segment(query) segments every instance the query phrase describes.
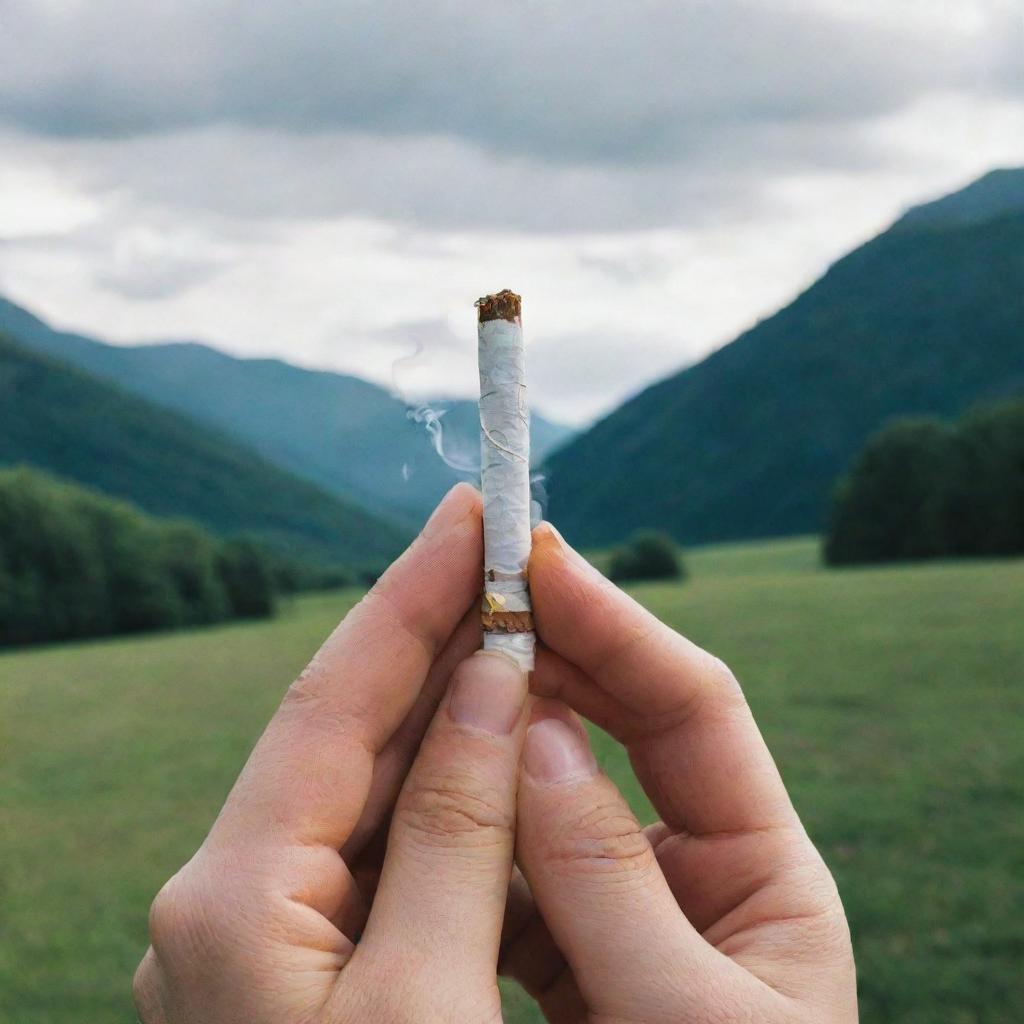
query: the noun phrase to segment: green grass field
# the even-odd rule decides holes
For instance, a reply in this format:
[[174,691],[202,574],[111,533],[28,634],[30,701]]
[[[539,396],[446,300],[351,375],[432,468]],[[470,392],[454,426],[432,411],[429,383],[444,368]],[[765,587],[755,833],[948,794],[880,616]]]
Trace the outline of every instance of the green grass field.
[[[860,973],[864,1021],[1002,1024],[1024,1018],[1024,561],[986,562],[834,572],[819,570],[812,541],[707,548],[690,554],[691,580],[683,586],[639,585],[634,594],[658,615],[731,663],[741,680],[808,827],[835,872],[851,920]],[[181,634],[17,652],[0,656],[3,825],[0,834],[0,1019],[5,1024],[93,1024],[133,1021],[129,979],[145,945],[146,911],[156,888],[194,851],[283,689],[358,594],[346,593],[297,599],[276,621]],[[652,816],[617,746],[598,736],[599,757],[646,821]],[[509,1024],[538,1020],[516,993],[509,993]]]

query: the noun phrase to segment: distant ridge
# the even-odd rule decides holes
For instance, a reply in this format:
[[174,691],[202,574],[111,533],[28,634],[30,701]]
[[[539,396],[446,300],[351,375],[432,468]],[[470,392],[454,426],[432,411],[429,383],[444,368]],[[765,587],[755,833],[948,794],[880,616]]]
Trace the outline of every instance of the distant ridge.
[[400,551],[407,535],[397,527],[332,496],[259,457],[249,449],[185,417],[124,392],[120,388],[31,350],[0,333],[0,465],[28,464],[129,501],[157,516],[189,518],[224,536],[246,532],[288,556],[325,565],[342,564],[356,568],[379,569]]
[[961,190],[932,201],[913,207],[896,222],[893,230],[914,229],[925,227],[956,227],[979,223],[1007,214],[1024,210],[1024,168],[1004,168],[990,171]]
[[911,414],[957,415],[974,402],[1024,392],[1024,169],[994,171],[951,196],[914,208],[887,231],[840,260],[795,301],[698,364],[652,386],[554,454],[549,463],[550,515],[573,541],[592,546],[611,544],[642,525],[665,529],[686,543],[819,531],[834,482],[871,432],[893,417]]
[[[425,427],[408,419],[405,406],[381,387],[353,376],[301,368],[277,359],[240,359],[193,341],[133,346],[113,346],[87,336],[58,331],[18,305],[0,297],[0,328],[27,346],[77,366],[148,399],[210,425],[255,449],[265,458],[328,491],[413,528],[420,524],[443,494],[461,477],[435,454]],[[475,402],[441,402],[443,432],[454,447],[474,453],[478,451],[478,422]],[[531,427],[537,460],[572,436],[572,430],[535,414]]]

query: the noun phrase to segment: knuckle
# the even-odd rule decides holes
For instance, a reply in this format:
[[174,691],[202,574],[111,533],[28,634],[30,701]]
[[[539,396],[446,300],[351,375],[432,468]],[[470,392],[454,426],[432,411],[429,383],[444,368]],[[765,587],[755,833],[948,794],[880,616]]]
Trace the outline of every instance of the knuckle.
[[511,808],[506,808],[498,793],[461,776],[451,776],[411,787],[403,794],[398,813],[404,825],[414,836],[433,845],[486,845],[505,841],[512,831],[514,822]]
[[712,654],[704,652],[704,656],[698,664],[696,680],[691,699],[688,704],[685,717],[690,718],[698,714],[714,717],[720,716],[729,717],[735,714],[746,712],[748,705],[742,687],[733,671],[723,660]]
[[172,877],[159,891],[154,899],[149,912],[149,930],[154,949],[165,949],[173,947],[182,937],[191,931],[194,923],[192,907],[195,903],[187,896],[187,886],[178,874]]
[[331,737],[336,743],[344,736],[351,742],[362,742],[363,730],[361,726],[372,715],[367,708],[350,699],[343,701],[339,699],[337,687],[332,688],[326,679],[324,670],[315,659],[302,672],[289,687],[283,696],[278,713],[281,719],[286,721],[301,722],[301,726],[310,736]]
[[285,692],[281,706],[285,712],[301,712],[305,710],[319,711],[324,702],[323,694],[327,688],[326,673],[318,655],[297,676]]
[[190,862],[161,888],[151,906],[149,917],[150,938],[156,954],[173,962],[189,961],[210,955],[224,945],[224,939],[233,930],[232,901],[228,887],[203,886],[194,880],[192,870],[194,862]]
[[590,872],[595,871],[628,874],[649,870],[654,858],[653,851],[646,836],[634,817],[622,807],[603,804],[572,817],[567,825],[551,834],[549,854],[553,860]]
[[731,668],[722,659],[710,654],[706,672],[706,677],[708,689],[721,698],[732,703],[745,704],[745,698],[740,683]]
[[155,960],[155,956],[151,947],[139,965],[133,978],[132,989],[134,1003],[140,1019],[144,1024],[162,1024],[164,1019],[159,991],[159,974]]

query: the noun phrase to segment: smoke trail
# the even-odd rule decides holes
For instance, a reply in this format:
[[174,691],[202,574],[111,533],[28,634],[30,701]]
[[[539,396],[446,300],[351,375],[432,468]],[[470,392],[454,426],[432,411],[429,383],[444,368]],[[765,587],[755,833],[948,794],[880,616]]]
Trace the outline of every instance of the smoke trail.
[[[409,420],[424,426],[435,452],[449,468],[459,473],[469,475],[479,479],[480,468],[479,449],[474,447],[472,452],[456,450],[446,442],[442,420],[448,409],[439,405],[413,401],[399,380],[400,369],[405,366],[415,366],[426,349],[422,341],[415,340],[414,349],[409,355],[398,358],[392,363],[392,394],[406,405],[406,415]],[[402,468],[403,479],[408,480],[413,470],[406,464]]]
[[[471,477],[479,486],[480,468],[480,452],[476,437],[460,445],[458,435],[453,444],[451,437],[446,437],[442,421],[449,408],[437,403],[417,402],[411,399],[406,388],[399,381],[400,370],[405,366],[414,367],[426,350],[422,341],[417,340],[411,353],[395,360],[392,366],[392,395],[406,405],[406,415],[408,419],[424,427],[435,452],[448,467],[456,472]],[[531,526],[536,526],[546,515],[548,505],[547,478],[543,472],[535,471],[530,476],[531,500]],[[407,462],[401,468],[403,480],[408,481],[414,470]]]
[[446,451],[443,431],[442,418],[448,409],[435,409],[429,405],[422,405],[407,408],[406,414],[409,419],[424,425],[435,451],[448,467],[458,472],[478,475],[480,471],[479,457],[475,460],[468,457],[465,452]]

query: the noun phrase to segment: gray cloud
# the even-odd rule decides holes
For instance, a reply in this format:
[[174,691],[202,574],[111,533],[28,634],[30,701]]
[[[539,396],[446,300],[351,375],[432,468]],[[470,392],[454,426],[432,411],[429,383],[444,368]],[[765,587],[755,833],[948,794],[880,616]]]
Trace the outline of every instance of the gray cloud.
[[613,164],[551,164],[540,160],[498,155],[446,136],[387,137],[336,131],[283,137],[275,132],[219,126],[116,140],[39,138],[23,135],[0,135],[0,144],[61,168],[87,195],[109,195],[222,219],[241,218],[250,224],[344,216],[369,216],[400,223],[473,231],[496,226],[528,233],[613,232],[683,225],[690,227],[752,217],[761,207],[763,188],[779,173],[865,168],[889,159],[866,134],[829,124],[811,132],[794,125],[760,125],[721,138],[716,152],[683,163]]
[[938,17],[917,19],[911,30],[881,18],[859,17],[841,2],[726,0],[682,4],[669,0],[592,0],[583,8],[572,0],[509,3],[496,0],[378,4],[354,0],[311,0],[303,4],[192,0],[153,0],[145,5],[109,0],[59,6],[34,0],[7,0],[0,12],[0,114],[11,123],[42,133],[81,136],[127,136],[223,124],[302,133],[341,130],[374,135],[445,136],[488,150],[565,163],[653,162],[701,154],[711,162],[735,134],[760,126],[823,125],[889,113],[934,88],[1019,89],[1019,27],[999,0],[980,0],[988,19],[970,36]]

